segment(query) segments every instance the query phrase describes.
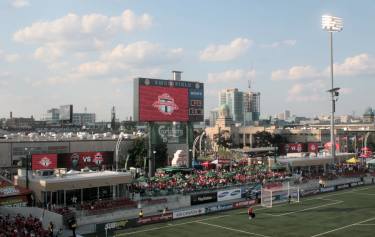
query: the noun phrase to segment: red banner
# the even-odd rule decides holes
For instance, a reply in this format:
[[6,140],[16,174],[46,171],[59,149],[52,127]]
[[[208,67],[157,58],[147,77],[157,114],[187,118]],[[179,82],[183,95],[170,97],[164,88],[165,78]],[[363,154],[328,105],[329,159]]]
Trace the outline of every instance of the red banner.
[[315,153],[317,153],[319,148],[319,143],[308,143],[308,152]]
[[188,113],[189,115],[188,106],[188,88],[161,87],[157,86],[140,86],[139,93],[139,115],[140,121],[188,121]]
[[242,201],[234,203],[233,204],[233,208],[241,208],[249,206],[254,205],[256,204],[256,200],[245,200],[247,201]]
[[57,168],[57,154],[33,154],[32,157],[32,170],[38,170],[53,169]]
[[305,148],[304,144],[300,143],[290,143],[286,145],[285,148],[288,154],[289,153],[298,153],[303,152],[305,151],[304,147]]
[[113,152],[76,152],[78,153],[63,154],[59,155],[59,167],[61,168],[76,169],[81,169],[87,167],[100,167],[100,168],[104,165],[112,165],[113,157]]

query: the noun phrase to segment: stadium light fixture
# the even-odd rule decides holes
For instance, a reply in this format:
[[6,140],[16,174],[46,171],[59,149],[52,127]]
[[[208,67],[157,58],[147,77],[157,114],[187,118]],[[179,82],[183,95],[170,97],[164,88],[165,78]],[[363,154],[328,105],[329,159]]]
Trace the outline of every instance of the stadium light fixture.
[[331,151],[332,161],[334,162],[335,158],[336,148],[335,133],[334,135],[335,125],[334,117],[335,109],[335,103],[339,94],[339,92],[338,94],[339,88],[334,88],[333,77],[333,32],[339,32],[343,30],[343,22],[342,18],[337,17],[329,15],[323,15],[322,18],[322,29],[328,32],[329,32],[330,37],[330,64],[331,84],[331,88],[328,92],[331,94],[331,125],[330,129],[331,137]]

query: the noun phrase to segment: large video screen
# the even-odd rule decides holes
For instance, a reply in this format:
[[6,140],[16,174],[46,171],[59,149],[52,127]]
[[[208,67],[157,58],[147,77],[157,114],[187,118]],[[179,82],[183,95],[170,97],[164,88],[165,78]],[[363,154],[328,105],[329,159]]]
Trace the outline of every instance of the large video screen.
[[142,78],[136,78],[134,86],[135,87],[134,94],[134,118],[136,121],[147,122],[179,121],[183,122],[188,121],[196,122],[199,121],[203,121],[204,111],[204,92],[203,83],[183,81],[178,81]]

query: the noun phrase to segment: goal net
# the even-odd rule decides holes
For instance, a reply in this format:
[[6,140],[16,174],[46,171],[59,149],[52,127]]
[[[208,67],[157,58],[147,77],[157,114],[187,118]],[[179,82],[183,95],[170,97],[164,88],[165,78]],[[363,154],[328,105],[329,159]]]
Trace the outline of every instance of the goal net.
[[299,187],[290,186],[289,183],[288,183],[281,186],[272,187],[268,187],[262,188],[261,193],[261,205],[265,207],[271,207],[276,204],[279,203],[288,202],[290,196],[290,201],[293,202],[299,202],[300,197],[299,192]]

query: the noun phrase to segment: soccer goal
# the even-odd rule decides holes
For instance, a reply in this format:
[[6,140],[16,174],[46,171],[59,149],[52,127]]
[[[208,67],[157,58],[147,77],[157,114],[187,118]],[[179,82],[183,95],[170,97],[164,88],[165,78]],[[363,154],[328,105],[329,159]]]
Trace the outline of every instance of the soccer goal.
[[261,193],[261,205],[265,207],[271,207],[275,204],[279,203],[288,202],[290,196],[290,201],[293,202],[299,202],[300,198],[299,191],[299,187],[290,186],[288,181],[288,183],[281,186],[274,187],[268,188],[262,188]]

